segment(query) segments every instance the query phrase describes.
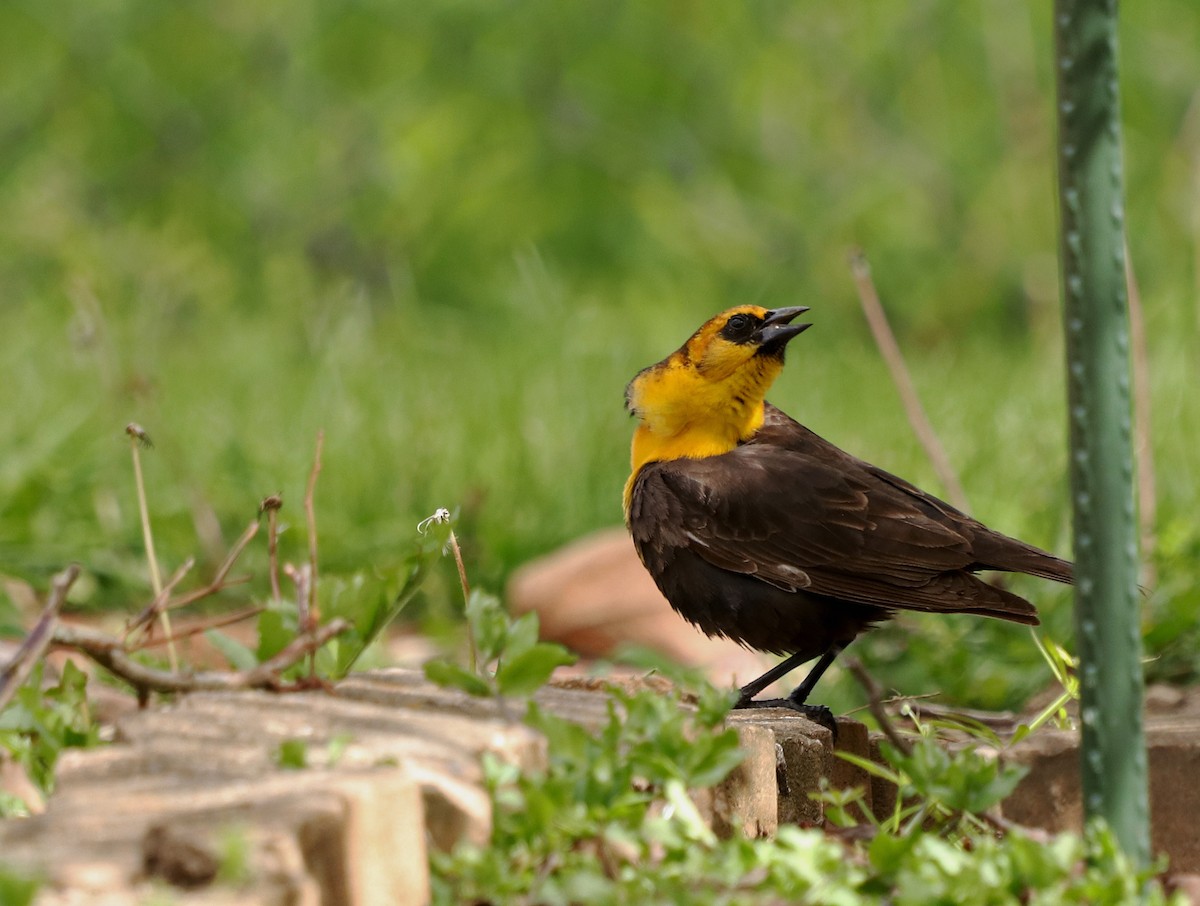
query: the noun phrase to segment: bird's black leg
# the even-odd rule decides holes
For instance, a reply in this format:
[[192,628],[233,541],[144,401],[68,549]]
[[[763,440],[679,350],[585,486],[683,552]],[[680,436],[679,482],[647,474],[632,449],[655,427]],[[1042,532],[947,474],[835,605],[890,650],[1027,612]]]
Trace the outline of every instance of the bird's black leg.
[[799,666],[812,658],[805,653],[799,653],[791,656],[773,667],[758,678],[742,687],[739,691],[739,699],[735,707],[742,708],[756,706],[751,703],[755,695]]
[[825,652],[800,684],[788,695],[787,700],[794,706],[804,706],[808,697],[824,673],[844,649],[845,645],[837,645]]
[[830,648],[821,656],[802,682],[785,698],[755,700],[753,696],[809,659],[802,654],[793,655],[741,689],[735,708],[785,708],[799,712],[831,730],[836,735],[836,724],[832,714],[826,705],[807,705],[807,698],[819,680],[843,649],[845,645],[838,645]]

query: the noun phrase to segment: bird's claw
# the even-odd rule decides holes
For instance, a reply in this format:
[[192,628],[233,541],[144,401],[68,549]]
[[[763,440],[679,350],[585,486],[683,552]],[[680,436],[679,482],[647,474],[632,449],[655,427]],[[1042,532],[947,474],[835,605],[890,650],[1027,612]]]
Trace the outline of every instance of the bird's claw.
[[830,709],[824,705],[814,705],[798,702],[789,698],[757,699],[745,697],[740,699],[734,704],[735,709],[783,708],[802,714],[810,720],[830,730],[836,744],[838,733],[836,721]]

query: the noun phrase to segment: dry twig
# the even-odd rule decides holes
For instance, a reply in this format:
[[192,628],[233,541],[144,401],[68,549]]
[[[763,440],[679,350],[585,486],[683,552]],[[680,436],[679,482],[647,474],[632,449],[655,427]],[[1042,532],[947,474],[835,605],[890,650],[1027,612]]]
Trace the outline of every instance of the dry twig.
[[[241,577],[231,580],[227,579],[228,573],[258,530],[258,521],[251,523],[234,544],[224,561],[208,584],[174,599],[170,597],[174,588],[195,563],[191,557],[178,569],[149,605],[129,623],[126,632],[126,650],[147,646],[148,641],[144,638],[133,644],[129,643],[130,636],[139,629],[150,626],[157,615],[192,604],[201,599],[214,594],[229,586],[247,581],[250,577]],[[168,632],[164,639],[154,644],[166,644],[172,649],[172,639],[186,637],[187,633],[177,635]],[[179,669],[173,663],[172,670]]]
[[[148,434],[142,426],[132,422],[126,426],[125,430],[130,439],[132,457],[140,518],[153,593],[156,600],[163,592],[163,584],[154,546],[140,455],[140,447],[152,448],[153,444]],[[171,637],[170,619],[166,609],[158,609],[158,615],[166,637]],[[178,659],[173,645],[168,645],[168,656],[172,669],[178,669]]]
[[299,616],[299,624],[302,630],[315,626],[319,618],[317,595],[318,573],[318,543],[314,501],[316,481],[321,469],[324,434],[323,429],[318,431],[313,463],[308,480],[304,504],[307,523],[309,543],[309,595],[301,605]]
[[266,605],[257,605],[231,614],[215,616],[208,619],[198,621],[176,632],[172,638],[147,639],[138,646],[140,650],[191,637],[205,631],[233,624],[254,617],[266,610]]
[[883,705],[882,689],[858,658],[848,657],[843,660],[843,664],[861,685],[868,696],[868,708],[878,723],[881,730],[898,750],[905,755],[911,754],[911,745],[897,730]]
[[1012,735],[1020,721],[1011,711],[991,712],[972,709],[946,706],[935,703],[912,700],[909,704],[912,712],[918,718],[925,719],[973,723],[984,726],[1001,736]]
[[259,525],[257,520],[251,522],[234,544],[225,560],[219,568],[208,585],[185,594],[167,604],[168,609],[177,609],[191,604],[198,600],[211,595],[227,587],[249,581],[249,575],[227,580],[228,573],[245,548],[257,533]]
[[[455,534],[451,528],[448,538],[448,543],[453,553],[463,594],[465,607],[470,604],[470,588],[460,547]],[[474,673],[478,668],[478,657],[476,641],[469,617],[465,623],[470,653],[470,668]]]
[[863,310],[877,344],[894,381],[910,424],[930,459],[951,503],[965,513],[969,510],[966,494],[922,405],[871,277],[869,265],[862,250],[854,250],[850,256],[850,266]]
[[282,672],[313,653],[332,639],[350,629],[352,624],[339,618],[299,636],[272,658],[248,670],[238,671],[203,672],[187,674],[150,667],[136,661],[127,654],[120,639],[90,628],[60,626],[53,632],[52,643],[68,647],[79,651],[135,688],[141,698],[150,692],[171,693],[241,689],[286,689],[279,676]]
[[[453,553],[464,601],[464,607],[470,607],[470,587],[460,546],[452,527],[448,533],[446,545]],[[424,534],[430,524],[449,524],[451,520],[450,510],[440,507],[431,515],[417,525],[418,532]],[[473,673],[478,669],[478,652],[470,618],[465,623],[469,652],[470,668]]]
[[303,617],[305,602],[309,600],[311,593],[312,574],[310,564],[303,564],[299,568],[288,562],[284,567],[283,572],[295,585],[298,615],[298,621],[303,629],[304,619]]
[[278,602],[282,600],[278,575],[279,571],[278,562],[278,536],[277,513],[283,504],[281,494],[277,493],[264,498],[260,503],[259,512],[260,517],[265,511],[268,522],[268,539],[269,577],[273,601]]
[[167,609],[167,603],[171,593],[175,587],[194,566],[194,558],[189,557],[175,572],[147,606],[135,617],[128,624],[126,628],[126,639],[140,628],[148,627],[158,615]]
[[0,671],[0,711],[6,706],[16,691],[27,679],[35,663],[40,659],[51,642],[57,623],[58,615],[70,588],[80,573],[80,565],[72,564],[53,578],[50,592],[40,617],[13,657]]

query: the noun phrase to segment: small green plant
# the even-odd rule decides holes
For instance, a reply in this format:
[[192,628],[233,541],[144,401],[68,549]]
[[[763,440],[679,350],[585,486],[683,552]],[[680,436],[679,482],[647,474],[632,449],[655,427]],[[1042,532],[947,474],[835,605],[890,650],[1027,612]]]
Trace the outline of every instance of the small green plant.
[[462,846],[449,855],[434,855],[435,901],[442,903],[510,900],[547,903],[637,901],[644,897],[656,898],[659,884],[679,883],[696,861],[696,852],[710,852],[720,845],[698,810],[691,792],[720,782],[742,759],[735,732],[723,726],[730,697],[708,686],[694,704],[686,704],[680,691],[629,693],[613,687],[605,722],[598,727],[585,727],[529,704],[526,721],[546,736],[551,760],[545,770],[523,774],[513,767],[489,758],[484,767],[494,806],[494,831],[490,843],[484,847]]
[[[508,616],[498,598],[476,589],[470,592],[466,607],[466,616],[472,631],[478,668],[473,671],[446,659],[435,659],[426,663],[424,669],[427,677],[439,685],[458,688],[474,696],[508,695],[528,696],[544,685],[556,667],[574,663],[576,658],[559,645],[538,641],[538,619],[536,613],[528,613],[514,620]],[[494,671],[489,669],[493,662],[496,666]]]
[[[412,551],[394,566],[363,570],[347,575],[323,574],[317,582],[323,618],[344,620],[349,626],[315,653],[315,667],[319,675],[338,680],[358,666],[371,647],[416,594],[438,555],[439,545],[427,538],[416,538]],[[301,628],[301,616],[295,600],[274,599],[267,602],[257,620],[257,645],[252,649],[216,629],[206,631],[206,636],[236,669],[248,670],[276,656],[294,641]],[[284,679],[296,679],[308,669],[306,665],[296,664],[283,671]]]
[[[693,792],[723,779],[740,758],[732,733],[685,706],[677,693],[615,694],[606,725],[591,731],[530,706],[528,721],[548,736],[550,761],[545,771],[525,773],[491,759],[484,765],[495,816],[492,837],[485,846],[461,845],[451,853],[432,855],[435,903],[502,902],[525,904],[613,903],[746,904],[800,903],[994,906],[1026,904],[1184,904],[1182,897],[1169,898],[1153,880],[1155,871],[1140,871],[1121,853],[1107,827],[1094,824],[1082,835],[1062,834],[1045,841],[1013,829],[1000,837],[995,826],[967,808],[985,808],[1004,795],[1015,777],[972,754],[934,755],[934,744],[922,745],[888,769],[911,790],[927,791],[931,800],[910,806],[902,825],[884,821],[865,834],[848,835],[784,825],[773,839],[715,838],[694,806]],[[862,798],[859,790],[827,795],[827,813],[832,817]],[[723,693],[717,693],[710,716],[722,713]]]
[[[49,688],[42,689],[44,664],[40,663],[35,666],[27,682],[17,690],[13,700],[0,715],[0,746],[25,772],[34,785],[47,794],[53,789],[54,770],[63,749],[93,747],[100,742],[99,729],[91,714],[86,694],[87,676],[70,661],[66,661],[58,682]],[[0,816],[7,817],[25,813],[24,805],[10,796],[0,800]]]
[[29,877],[17,871],[8,868],[0,864],[0,903],[4,906],[28,906],[33,903],[34,898],[42,885],[38,879]]
[[[784,826],[773,839],[717,838],[702,817],[694,793],[721,782],[741,759],[736,733],[724,723],[732,697],[682,671],[660,668],[674,682],[635,693],[613,686],[604,722],[585,727],[528,702],[525,722],[546,736],[549,759],[544,769],[525,772],[493,758],[484,759],[485,777],[493,808],[493,833],[486,845],[461,844],[452,852],[431,855],[434,903],[497,902],[521,904],[630,903],[717,904],[799,903],[1000,906],[1004,904],[1179,904],[1119,852],[1108,829],[1096,824],[1083,835],[1063,834],[1045,842],[986,816],[1013,789],[1023,772],[969,748],[949,752],[935,737],[944,722],[918,723],[919,733],[907,746],[887,746],[887,765],[851,760],[898,785],[898,808],[883,821],[870,816],[862,790],[825,790],[822,794],[830,831]],[[466,612],[483,668],[492,659],[503,665],[513,643],[519,651],[532,651],[529,623],[511,620],[493,597],[474,594]],[[425,668],[430,679],[478,694],[501,693],[499,676],[437,661]],[[969,726],[980,741],[1000,745],[994,733],[981,725]],[[836,829],[867,823],[851,834]]]
[[289,738],[281,741],[274,754],[274,760],[277,765],[285,769],[301,770],[316,766],[323,767],[333,767],[340,761],[352,739],[351,733],[335,733],[323,748],[313,749],[308,740],[297,738]]
[[[912,716],[919,733],[904,746],[883,740],[880,746],[886,765],[846,752],[836,753],[842,758],[897,787],[897,801],[893,813],[881,822],[862,806],[862,792],[826,789],[815,795],[825,803],[827,819],[841,827],[857,825],[865,819],[881,833],[900,836],[936,829],[946,836],[959,837],[972,831],[986,831],[991,825],[981,817],[1011,793],[1028,770],[1022,766],[1010,764],[981,753],[972,744],[953,751],[938,736],[939,722],[922,723]],[[992,745],[999,744],[993,732],[976,723],[971,730]],[[956,730],[966,726],[955,721]]]
[[233,886],[241,886],[251,880],[252,872],[250,862],[251,840],[246,827],[235,824],[223,828],[219,833],[217,839],[218,867],[216,879],[218,883]]
[[470,650],[470,668],[465,668],[449,659],[432,659],[423,666],[427,679],[441,686],[456,688],[475,696],[529,696],[544,685],[557,667],[575,663],[575,657],[560,645],[539,641],[539,622],[536,613],[531,612],[512,620],[497,596],[470,587],[449,511],[440,509],[420,525],[422,531],[430,531],[455,558],[465,604],[466,631]]
[[308,744],[306,740],[290,738],[282,741],[277,748],[275,755],[275,761],[277,765],[285,769],[300,770],[309,767]]
[[1080,694],[1078,677],[1076,673],[1078,666],[1078,659],[1069,653],[1063,646],[1052,640],[1044,640],[1035,632],[1031,631],[1031,636],[1061,689],[1060,694],[1027,724],[1018,727],[1009,744],[1015,744],[1050,721],[1054,721],[1055,725],[1061,727],[1070,727],[1070,719],[1066,707],[1070,701],[1078,701]]

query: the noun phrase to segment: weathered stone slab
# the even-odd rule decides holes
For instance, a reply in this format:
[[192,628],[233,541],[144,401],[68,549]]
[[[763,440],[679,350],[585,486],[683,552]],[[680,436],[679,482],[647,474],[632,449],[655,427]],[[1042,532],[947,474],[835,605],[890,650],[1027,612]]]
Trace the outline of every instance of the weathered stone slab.
[[[188,696],[169,707],[128,715],[117,722],[117,741],[139,743],[166,738],[221,747],[251,746],[272,752],[285,740],[305,741],[311,763],[320,763],[321,758],[336,757],[339,763],[362,767],[383,760],[404,758],[475,766],[485,750],[507,762],[530,768],[544,762],[544,741],[515,717],[507,720],[495,709],[477,709],[469,697],[446,692],[449,698],[438,707],[413,707],[402,698],[389,701],[357,700],[339,687],[336,695],[313,693],[278,695],[263,692],[207,693]],[[416,698],[429,698],[422,686]],[[464,707],[451,707],[452,700]]]
[[[1200,810],[1200,692],[1158,686],[1147,690],[1146,728],[1153,852],[1167,854],[1173,872],[1200,873],[1200,835],[1196,829],[1196,817]],[[1078,732],[1042,729],[1006,753],[1005,757],[1029,767],[1031,771],[1001,807],[1005,817],[1015,822],[1051,831],[1080,830],[1083,822],[1079,742]]]
[[[1167,854],[1173,871],[1200,873],[1200,837],[1196,823],[1200,808],[1200,722],[1181,726],[1147,726],[1147,743],[1153,852]],[[1076,732],[1042,730],[1009,752],[1006,757],[1029,767],[1030,772],[1002,806],[1003,815],[1014,822],[1055,832],[1081,829],[1083,824],[1079,739]]]
[[[352,677],[330,692],[278,695],[262,692],[203,693],[117,720],[117,744],[104,749],[69,752],[61,760],[58,788],[43,816],[0,824],[0,848],[7,863],[45,871],[51,882],[39,903],[59,905],[86,891],[84,902],[134,902],[155,883],[171,885],[171,897],[180,903],[345,904],[352,906],[423,901],[428,895],[426,843],[446,850],[462,839],[485,845],[491,830],[490,802],[482,786],[481,758],[485,752],[528,770],[545,767],[546,741],[521,722],[524,708],[517,703],[474,698],[429,684],[418,670],[388,670]],[[738,732],[745,760],[723,783],[696,796],[699,810],[718,834],[770,835],[782,820],[819,823],[821,807],[807,796],[830,771],[842,782],[863,784],[856,771],[832,755],[831,733],[799,715],[767,711],[734,713],[729,722]],[[578,679],[543,689],[535,699],[541,709],[595,729],[607,724],[613,705],[604,680]],[[227,900],[228,886],[211,885],[230,833],[243,835],[249,877]],[[852,720],[839,723],[840,745],[866,750],[866,730]],[[286,771],[279,761],[282,744],[301,742],[307,769]],[[628,691],[662,686],[662,679],[629,677],[619,680]]]
[[196,778],[190,781],[167,775],[100,782],[52,797],[45,815],[0,824],[0,848],[8,865],[44,875],[48,883],[46,902],[70,902],[53,897],[86,890],[93,897],[114,896],[162,881],[181,891],[208,886],[222,865],[222,838],[234,834],[243,841],[252,880],[239,903],[303,902],[356,904],[426,903],[428,896],[428,874],[421,790],[402,767],[363,772],[279,771],[258,778],[230,779]]

